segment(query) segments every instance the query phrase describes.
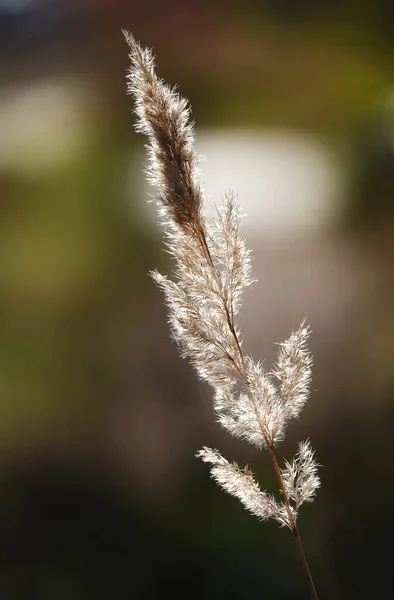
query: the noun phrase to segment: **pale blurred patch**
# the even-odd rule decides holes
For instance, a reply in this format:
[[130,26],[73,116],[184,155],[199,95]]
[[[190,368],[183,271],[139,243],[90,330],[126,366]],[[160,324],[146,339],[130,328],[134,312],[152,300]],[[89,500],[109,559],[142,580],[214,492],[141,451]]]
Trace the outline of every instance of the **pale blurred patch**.
[[344,193],[345,189],[344,172],[339,163],[339,157],[317,140],[297,132],[283,130],[271,131],[225,130],[221,131],[199,131],[197,138],[199,151],[208,158],[201,163],[201,174],[208,196],[208,207],[219,204],[226,190],[231,189],[237,193],[242,210],[247,215],[243,223],[246,232],[260,234],[265,237],[294,235],[315,232],[329,227],[340,221],[344,208]]
[[0,156],[0,169],[10,169],[29,175],[38,175],[43,171],[60,168],[79,158],[88,149],[92,131],[92,106],[94,106],[89,88],[75,77],[64,79],[46,79],[29,84],[0,88],[0,127],[1,133]]

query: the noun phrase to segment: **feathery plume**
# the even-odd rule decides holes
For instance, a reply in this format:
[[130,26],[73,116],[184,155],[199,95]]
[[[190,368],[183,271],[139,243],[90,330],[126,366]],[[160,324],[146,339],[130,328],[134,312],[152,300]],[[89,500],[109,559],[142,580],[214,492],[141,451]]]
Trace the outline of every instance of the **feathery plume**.
[[240,232],[241,217],[235,195],[227,193],[212,222],[207,221],[204,214],[204,193],[199,182],[198,166],[199,158],[194,149],[195,133],[187,101],[156,76],[151,51],[142,48],[129,33],[124,32],[130,51],[131,66],[128,75],[128,90],[135,100],[136,129],[148,137],[148,181],[156,190],[156,200],[168,250],[175,262],[174,281],[155,271],[151,276],[163,291],[168,308],[170,328],[183,356],[189,358],[200,377],[212,386],[214,394],[214,409],[220,424],[231,434],[269,452],[284,500],[279,502],[261,489],[250,470],[229,462],[217,451],[205,447],[196,455],[211,465],[211,475],[223,489],[241,500],[247,510],[261,519],[273,518],[293,532],[311,596],[316,600],[317,596],[303,550],[296,522],[299,508],[305,501],[311,501],[320,484],[315,460],[309,441],[300,443],[298,451],[292,462],[285,462],[285,469],[279,469],[274,448],[284,437],[288,420],[298,416],[309,396],[312,360],[306,346],[310,329],[303,323],[280,348],[277,362],[271,373],[266,373],[261,365],[245,354],[242,348],[242,335],[235,321],[241,305],[243,289],[252,283],[249,252]]
[[266,520],[270,518],[274,518],[283,526],[291,527],[288,517],[285,505],[276,501],[274,497],[261,490],[259,485],[254,478],[252,471],[247,467],[241,469],[235,462],[230,463],[216,450],[205,447],[195,455],[204,461],[213,465],[211,469],[211,475],[223,489],[232,495],[239,498],[247,510],[262,520]]
[[296,510],[305,502],[312,502],[316,491],[320,486],[320,481],[317,475],[317,470],[318,466],[314,459],[314,455],[309,440],[303,442],[299,442],[299,450],[291,463],[285,461],[286,468],[281,471],[283,480],[288,497],[294,501]]
[[306,343],[310,333],[310,329],[302,322],[299,329],[291,334],[288,340],[280,344],[280,349],[277,362],[273,373],[280,383],[280,395],[283,405],[283,409],[287,419],[298,417],[309,396],[310,390],[312,359],[310,354],[306,347]]

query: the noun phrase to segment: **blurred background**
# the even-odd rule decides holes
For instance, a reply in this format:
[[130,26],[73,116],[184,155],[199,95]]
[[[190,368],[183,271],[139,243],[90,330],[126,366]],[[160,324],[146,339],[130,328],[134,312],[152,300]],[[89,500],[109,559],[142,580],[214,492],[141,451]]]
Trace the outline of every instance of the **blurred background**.
[[270,367],[277,351],[274,343],[285,339],[305,316],[312,327],[311,349],[314,355],[313,393],[309,404],[278,450],[278,457],[294,455],[297,440],[310,437],[321,467],[322,486],[314,503],[301,510],[299,525],[320,599],[381,597],[391,584],[392,506],[394,298],[394,4],[386,0],[252,0],[221,2],[182,0],[0,0],[0,595],[3,600],[86,600],[179,598],[198,599],[307,598],[307,591],[291,534],[272,523],[260,524],[209,479],[207,467],[193,457],[204,444],[219,448],[227,458],[251,465],[263,488],[273,492],[278,488],[268,456],[222,432],[214,421],[210,389],[199,381],[171,342],[161,295],[146,274],[153,268],[170,271],[144,181],[145,141],[133,131],[132,99],[126,95],[127,48],[120,31],[128,28],[142,44],[154,48],[159,74],[191,100],[200,152],[208,158],[200,165],[211,208],[229,187],[237,190],[245,216],[243,229],[254,256],[254,273],[259,280],[247,293],[241,317],[246,349]]

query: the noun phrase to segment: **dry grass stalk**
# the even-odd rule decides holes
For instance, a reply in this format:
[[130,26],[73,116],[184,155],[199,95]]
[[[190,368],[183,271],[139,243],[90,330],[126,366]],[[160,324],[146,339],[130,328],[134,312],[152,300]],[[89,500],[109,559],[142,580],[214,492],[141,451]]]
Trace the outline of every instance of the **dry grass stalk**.
[[199,159],[194,149],[194,128],[187,102],[156,76],[151,51],[142,48],[129,33],[124,32],[130,51],[131,68],[128,74],[128,90],[135,99],[136,130],[147,135],[149,160],[147,170],[148,181],[156,188],[156,199],[168,249],[175,262],[175,279],[171,280],[157,272],[151,274],[165,294],[173,337],[181,348],[182,355],[190,359],[200,377],[211,385],[214,391],[214,407],[219,423],[230,433],[268,451],[278,478],[283,500],[279,501],[260,489],[250,470],[229,462],[216,450],[205,447],[196,454],[211,465],[211,475],[224,490],[239,498],[246,508],[260,519],[272,518],[292,530],[312,598],[317,598],[297,528],[297,516],[301,504],[312,501],[320,482],[310,441],[300,442],[297,455],[280,470],[273,448],[284,438],[289,420],[298,416],[309,396],[312,360],[306,346],[310,330],[304,323],[280,347],[277,363],[271,373],[266,373],[262,366],[243,352],[241,333],[234,320],[240,309],[243,289],[251,283],[250,254],[240,233],[240,218],[238,206],[233,194],[228,193],[213,222],[207,222],[203,213],[204,193],[199,183],[198,170]]

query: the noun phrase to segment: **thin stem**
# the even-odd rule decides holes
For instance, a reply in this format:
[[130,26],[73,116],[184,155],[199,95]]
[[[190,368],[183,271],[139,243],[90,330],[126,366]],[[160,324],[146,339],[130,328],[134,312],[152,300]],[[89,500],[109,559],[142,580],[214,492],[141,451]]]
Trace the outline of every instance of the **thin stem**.
[[298,553],[301,561],[303,570],[305,575],[312,600],[318,600],[318,598],[314,584],[303,548],[297,524],[292,512],[289,500],[284,484],[281,472],[274,451],[271,446],[267,444],[267,446],[275,471],[279,481],[287,511],[291,527],[296,544]]

